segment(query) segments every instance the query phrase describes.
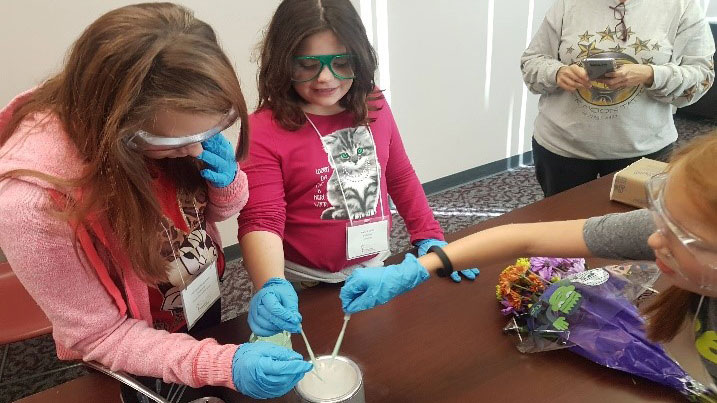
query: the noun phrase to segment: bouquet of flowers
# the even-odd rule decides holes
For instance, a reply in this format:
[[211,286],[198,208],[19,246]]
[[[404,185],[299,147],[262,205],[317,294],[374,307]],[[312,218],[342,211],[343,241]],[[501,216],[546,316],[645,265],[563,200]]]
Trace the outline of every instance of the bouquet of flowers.
[[504,331],[516,335],[519,352],[530,353],[565,348],[606,367],[617,369],[675,388],[693,400],[717,402],[714,395],[703,385],[692,378],[673,360],[669,357],[661,345],[651,342],[645,334],[644,322],[635,303],[647,293],[654,292],[651,287],[660,274],[653,262],[634,262],[588,270],[583,259],[539,258],[521,259],[501,272],[495,294],[502,307],[501,313],[512,316]]
[[518,259],[515,264],[507,267],[499,276],[499,282],[496,288],[496,294],[498,299],[503,306],[501,312],[505,315],[525,313],[533,304],[548,285],[572,274],[586,271],[585,259],[574,259],[538,257],[529,259],[525,258]]

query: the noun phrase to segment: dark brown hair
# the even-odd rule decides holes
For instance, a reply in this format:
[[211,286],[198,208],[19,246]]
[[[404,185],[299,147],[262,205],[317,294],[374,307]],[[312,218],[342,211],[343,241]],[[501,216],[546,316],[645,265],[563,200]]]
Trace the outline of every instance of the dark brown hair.
[[[678,167],[683,170],[689,197],[694,201],[703,217],[717,227],[717,176],[713,173],[717,172],[717,130],[692,141],[673,155],[668,169],[672,170]],[[651,340],[665,342],[672,340],[679,331],[688,315],[695,312],[701,295],[673,286],[658,295],[655,301],[643,310],[648,322],[647,335]]]
[[374,76],[377,66],[376,54],[369,42],[365,29],[358,14],[349,0],[283,0],[277,9],[271,21],[263,41],[259,63],[258,83],[259,91],[259,109],[267,108],[272,110],[275,118],[281,126],[288,130],[296,130],[305,124],[306,119],[300,107],[304,101],[293,88],[291,77],[292,60],[302,41],[309,36],[327,30],[332,31],[355,58],[355,77],[349,91],[340,101],[340,105],[352,113],[356,126],[369,124],[372,120],[368,117],[369,108],[368,101],[382,98],[380,91],[376,90]]
[[[231,63],[218,45],[214,31],[209,25],[195,18],[191,10],[169,3],[148,3],[123,7],[106,13],[86,28],[69,52],[63,69],[36,89],[27,102],[16,110],[10,122],[0,134],[0,146],[5,144],[23,120],[37,113],[51,112],[57,115],[86,165],[82,177],[77,180],[68,180],[29,170],[14,170],[0,177],[35,176],[62,187],[69,193],[73,189],[82,189],[83,198],[71,204],[63,214],[67,219],[82,222],[90,211],[100,211],[106,214],[122,246],[127,252],[136,273],[147,282],[166,281],[166,263],[159,253],[161,240],[157,235],[162,216],[158,202],[154,196],[147,161],[141,153],[129,149],[123,140],[142,126],[160,110],[169,109],[192,113],[221,114],[234,107],[241,122],[237,160],[247,155],[248,139],[247,109],[236,74]],[[178,160],[157,162],[182,190],[193,191],[204,185],[198,174],[198,163],[192,157]]]

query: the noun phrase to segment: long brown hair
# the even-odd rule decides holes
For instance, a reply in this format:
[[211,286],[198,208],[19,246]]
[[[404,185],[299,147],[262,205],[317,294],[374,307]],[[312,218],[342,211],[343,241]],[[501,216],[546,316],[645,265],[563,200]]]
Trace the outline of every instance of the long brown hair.
[[[669,170],[678,167],[683,170],[688,195],[699,209],[699,213],[715,227],[717,227],[717,170],[717,130],[692,141],[687,145],[676,152],[671,159]],[[643,310],[648,322],[647,335],[651,340],[664,342],[672,340],[679,331],[688,315],[695,312],[701,295],[676,287],[672,286],[657,297],[655,301]]]
[[360,17],[349,0],[284,0],[278,7],[271,21],[263,41],[259,63],[258,83],[259,93],[259,109],[267,108],[272,110],[276,120],[287,130],[297,130],[307,122],[301,108],[303,100],[294,89],[291,80],[291,71],[293,58],[302,41],[309,36],[325,30],[331,30],[354,57],[355,63],[355,77],[349,92],[339,101],[340,105],[352,113],[355,126],[369,124],[371,120],[367,113],[372,110],[367,101],[382,98],[381,93],[375,89],[374,75],[377,67],[377,57],[369,41]]
[[[63,69],[36,89],[27,102],[17,109],[8,125],[0,134],[0,146],[5,144],[23,120],[33,114],[49,112],[57,115],[85,163],[82,177],[76,180],[57,178],[29,170],[17,170],[6,173],[0,178],[30,175],[44,179],[69,191],[79,188],[84,196],[70,205],[62,216],[81,223],[90,211],[100,211],[106,214],[121,245],[127,252],[136,273],[148,283],[166,280],[166,263],[159,254],[161,240],[157,235],[162,213],[153,192],[147,162],[141,153],[128,148],[123,139],[140,128],[161,109],[172,109],[184,112],[219,114],[235,109],[241,122],[237,160],[247,155],[248,139],[247,109],[236,74],[231,63],[219,46],[214,32],[208,24],[195,18],[191,10],[169,3],[148,3],[123,7],[106,13],[86,28],[69,52]],[[165,170],[182,190],[193,191],[204,184],[198,178],[198,163],[192,158],[175,161],[159,161],[160,166],[176,168]]]

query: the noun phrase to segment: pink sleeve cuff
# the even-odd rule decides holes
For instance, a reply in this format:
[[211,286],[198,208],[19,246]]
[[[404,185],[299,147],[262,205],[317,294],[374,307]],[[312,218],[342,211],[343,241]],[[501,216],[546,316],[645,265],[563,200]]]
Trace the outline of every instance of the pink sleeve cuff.
[[418,241],[428,239],[436,239],[441,241],[445,241],[445,238],[443,232],[439,230],[427,231],[422,231],[415,234],[411,234],[410,239],[411,244],[414,244]]
[[222,188],[217,188],[210,184],[208,186],[208,194],[210,202],[217,208],[224,210],[231,210],[231,213],[221,215],[228,217],[240,211],[247,203],[249,194],[248,189],[248,183],[246,174],[242,171],[238,169],[235,179],[229,186]]
[[197,355],[195,359],[193,371],[193,377],[197,385],[203,386],[204,385],[223,386],[236,391],[232,376],[232,363],[233,357],[239,346],[231,344],[220,345],[213,339],[209,339]]

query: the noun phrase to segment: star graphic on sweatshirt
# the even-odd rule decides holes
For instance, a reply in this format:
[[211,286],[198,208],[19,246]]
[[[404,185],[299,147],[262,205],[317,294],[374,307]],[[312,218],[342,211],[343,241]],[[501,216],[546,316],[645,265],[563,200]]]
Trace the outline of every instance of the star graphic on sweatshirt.
[[712,84],[709,79],[710,78],[705,78],[705,80],[701,82],[702,87],[703,85],[703,90],[705,91],[709,89],[710,88]]
[[586,29],[585,33],[579,36],[579,40],[583,42],[587,42],[591,39],[590,38],[594,36],[594,35],[589,34],[589,33]]
[[627,46],[633,48],[636,55],[641,51],[645,50],[649,50],[649,45],[650,39],[643,41],[638,37],[636,37],[635,42],[631,45]]
[[613,52],[622,53],[626,48],[620,46],[620,44],[617,44],[615,47],[608,49]]
[[601,43],[604,40],[609,40],[614,42],[615,40],[615,31],[611,30],[610,26],[607,26],[605,30],[597,32],[601,37],[600,40]]
[[696,85],[694,85],[688,89],[680,96],[686,98],[688,102],[691,102],[697,92]]
[[661,45],[658,44],[660,43],[656,43],[652,46],[652,50],[659,51],[661,49]]
[[641,58],[642,62],[642,64],[654,64],[653,59],[655,57],[651,57],[649,58]]
[[592,55],[603,52],[604,51],[598,48],[597,48],[595,43],[594,41],[587,44],[578,43],[578,47],[580,48],[580,52],[577,57],[577,59],[586,58],[584,57],[589,57]]
[[567,53],[571,55],[572,55],[572,53],[576,50],[571,46],[569,46],[566,50]]

